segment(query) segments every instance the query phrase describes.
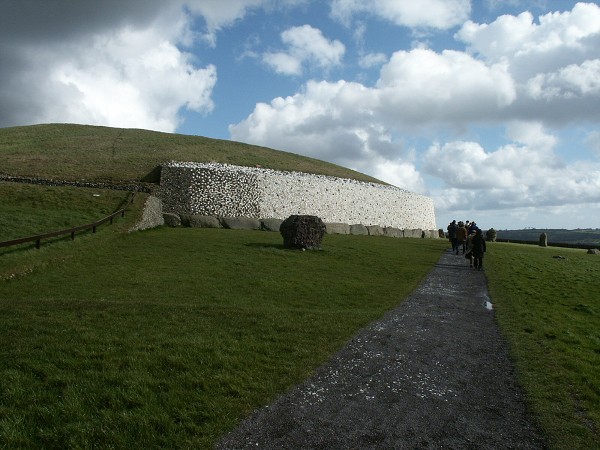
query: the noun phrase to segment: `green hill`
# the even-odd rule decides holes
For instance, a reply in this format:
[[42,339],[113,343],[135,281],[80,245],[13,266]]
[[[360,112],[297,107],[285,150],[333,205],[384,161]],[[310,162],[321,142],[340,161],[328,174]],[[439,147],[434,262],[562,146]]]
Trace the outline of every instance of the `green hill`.
[[68,124],[47,124],[0,129],[0,175],[28,177],[37,177],[70,181],[111,182],[156,182],[158,165],[168,161],[214,162],[254,167],[258,166],[277,170],[305,172],[373,182],[383,183],[366,175],[337,165],[287,152],[236,142],[189,135],[173,134],[144,130]]

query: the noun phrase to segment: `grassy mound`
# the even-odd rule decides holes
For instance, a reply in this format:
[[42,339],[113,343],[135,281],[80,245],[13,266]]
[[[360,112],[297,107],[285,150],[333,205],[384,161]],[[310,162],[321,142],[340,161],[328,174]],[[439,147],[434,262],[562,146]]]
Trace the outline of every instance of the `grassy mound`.
[[65,124],[50,124],[0,129],[0,175],[36,177],[73,181],[82,180],[90,181],[123,182],[142,181],[157,182],[157,167],[167,161],[215,162],[253,167],[258,166],[277,170],[305,172],[381,183],[381,181],[355,171],[323,161],[273,149],[230,141],[203,137],[164,133],[144,130]]

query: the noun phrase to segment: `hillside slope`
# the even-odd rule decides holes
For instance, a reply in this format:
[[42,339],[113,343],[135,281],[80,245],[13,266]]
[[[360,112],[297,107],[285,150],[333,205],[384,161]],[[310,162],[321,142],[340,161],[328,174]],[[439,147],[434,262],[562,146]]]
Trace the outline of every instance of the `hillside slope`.
[[127,129],[71,124],[47,124],[20,127],[0,128],[0,175],[35,177],[73,181],[133,182],[138,181],[157,182],[157,166],[168,161],[214,162],[254,167],[258,166],[277,170],[305,172],[382,183],[371,177],[337,165],[291,153],[231,141],[135,129]]

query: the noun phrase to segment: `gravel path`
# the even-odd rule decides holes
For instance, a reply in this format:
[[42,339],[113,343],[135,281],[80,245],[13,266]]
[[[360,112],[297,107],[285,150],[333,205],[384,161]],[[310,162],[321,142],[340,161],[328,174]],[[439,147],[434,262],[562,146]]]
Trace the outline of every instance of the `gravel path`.
[[527,414],[522,392],[515,378],[514,368],[508,356],[506,343],[499,333],[488,294],[485,274],[470,268],[466,259],[447,251],[422,283],[401,305],[361,331],[327,363],[318,369],[312,377],[280,397],[272,404],[257,411],[216,445],[218,449],[412,449],[416,448],[445,449],[545,449],[544,441]]

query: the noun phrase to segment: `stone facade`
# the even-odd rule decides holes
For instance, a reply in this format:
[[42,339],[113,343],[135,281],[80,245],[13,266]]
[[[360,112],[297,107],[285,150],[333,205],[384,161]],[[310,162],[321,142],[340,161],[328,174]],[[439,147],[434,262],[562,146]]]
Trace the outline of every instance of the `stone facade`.
[[436,230],[433,201],[428,197],[391,186],[320,175],[218,164],[170,162],[162,166],[160,195],[165,213],[185,214],[222,217],[245,217],[259,219],[269,218],[284,219],[292,215],[316,215],[326,223],[359,224],[366,226],[392,227],[403,230]]

